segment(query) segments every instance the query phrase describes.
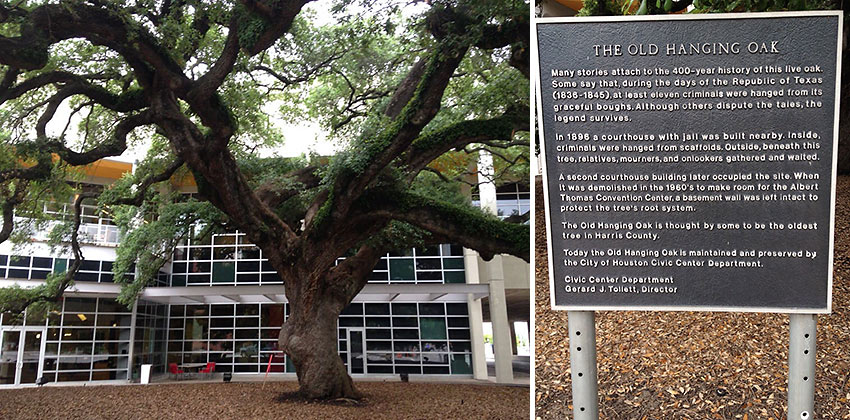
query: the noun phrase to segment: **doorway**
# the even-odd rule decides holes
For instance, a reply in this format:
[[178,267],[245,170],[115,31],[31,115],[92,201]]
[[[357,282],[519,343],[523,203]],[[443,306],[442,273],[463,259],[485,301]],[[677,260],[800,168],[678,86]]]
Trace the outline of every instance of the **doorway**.
[[347,362],[348,373],[351,375],[362,375],[367,373],[366,364],[365,339],[364,328],[347,328],[347,334],[348,350],[347,355],[348,359]]
[[0,385],[10,385],[35,384],[37,379],[42,376],[46,330],[41,328],[18,327],[20,328],[8,328],[0,329]]

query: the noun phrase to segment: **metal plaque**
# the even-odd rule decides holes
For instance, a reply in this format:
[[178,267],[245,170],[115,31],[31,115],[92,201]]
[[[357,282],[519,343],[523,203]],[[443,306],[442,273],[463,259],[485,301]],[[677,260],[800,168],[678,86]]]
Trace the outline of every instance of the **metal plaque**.
[[545,188],[552,308],[574,310],[685,310],[828,313],[831,307],[832,261],[835,181],[842,12],[816,12],[661,16],[649,17],[542,19],[537,21],[538,112],[545,164]]

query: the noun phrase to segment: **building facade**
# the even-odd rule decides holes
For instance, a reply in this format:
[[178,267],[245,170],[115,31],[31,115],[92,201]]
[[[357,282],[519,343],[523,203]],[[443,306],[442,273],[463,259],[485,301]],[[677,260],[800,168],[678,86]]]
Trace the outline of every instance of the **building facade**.
[[[123,381],[138,379],[142,365],[150,364],[154,374],[165,373],[171,364],[189,368],[215,363],[215,371],[239,374],[295,374],[292,365],[277,347],[278,333],[289,312],[282,282],[263,256],[261,251],[238,232],[219,233],[180,243],[156,280],[129,309],[115,300],[121,287],[113,282],[112,265],[121,235],[107,215],[99,214],[94,206],[84,206],[82,229],[84,262],[56,309],[45,314],[1,315],[0,327],[0,385],[26,385],[42,378],[48,382]],[[485,301],[495,329],[510,331],[505,285],[521,282],[487,274],[483,280],[477,255],[460,247],[446,244],[388,253],[375,267],[366,287],[342,313],[338,321],[338,352],[352,375],[449,375],[485,377],[481,300]],[[31,243],[19,249],[7,242],[0,245],[0,286],[30,287],[42,283],[50,273],[64,272],[68,265],[67,255],[54,255],[39,234],[34,236]],[[132,166],[107,160],[88,170],[88,183],[106,185]],[[528,210],[528,193],[517,189],[498,200],[505,215]],[[60,218],[69,212],[67,206],[48,202],[44,209]],[[511,349],[510,335],[495,344]],[[502,380],[508,382],[510,374],[496,364]],[[528,295],[528,264],[525,268],[525,288]]]

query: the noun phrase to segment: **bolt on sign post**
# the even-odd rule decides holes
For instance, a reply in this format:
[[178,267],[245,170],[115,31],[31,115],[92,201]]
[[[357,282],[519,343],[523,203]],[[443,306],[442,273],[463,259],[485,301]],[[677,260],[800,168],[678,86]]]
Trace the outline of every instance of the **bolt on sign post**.
[[544,181],[552,309],[569,311],[575,419],[597,417],[595,344],[593,310],[719,311],[788,313],[791,317],[789,399],[789,419],[812,419],[816,315],[831,311],[832,262],[842,16],[840,11],[546,19],[536,20],[538,112],[545,164]]

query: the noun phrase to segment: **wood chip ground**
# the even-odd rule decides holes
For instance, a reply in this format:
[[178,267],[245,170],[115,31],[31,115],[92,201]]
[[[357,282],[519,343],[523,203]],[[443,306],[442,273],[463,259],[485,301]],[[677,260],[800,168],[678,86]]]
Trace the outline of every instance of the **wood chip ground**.
[[[788,316],[775,314],[710,313],[703,312],[597,312],[596,316],[600,417],[604,419],[711,419],[784,420],[787,406],[787,374]],[[818,317],[815,419],[850,419],[850,177],[838,177],[834,262],[833,314]],[[572,419],[567,313],[550,310],[541,188],[538,180],[537,190],[536,233],[536,388],[535,393],[536,417],[540,419]]]
[[345,402],[329,403],[312,403],[279,398],[297,391],[297,382],[270,382],[263,388],[261,383],[210,383],[69,387],[52,387],[0,390],[0,419],[107,419],[111,420],[172,419],[186,420],[191,419],[217,420],[222,419],[501,419],[507,420],[528,418],[529,406],[529,391],[527,387],[512,387],[460,384],[363,382],[356,385],[367,396],[362,403],[355,405]]

